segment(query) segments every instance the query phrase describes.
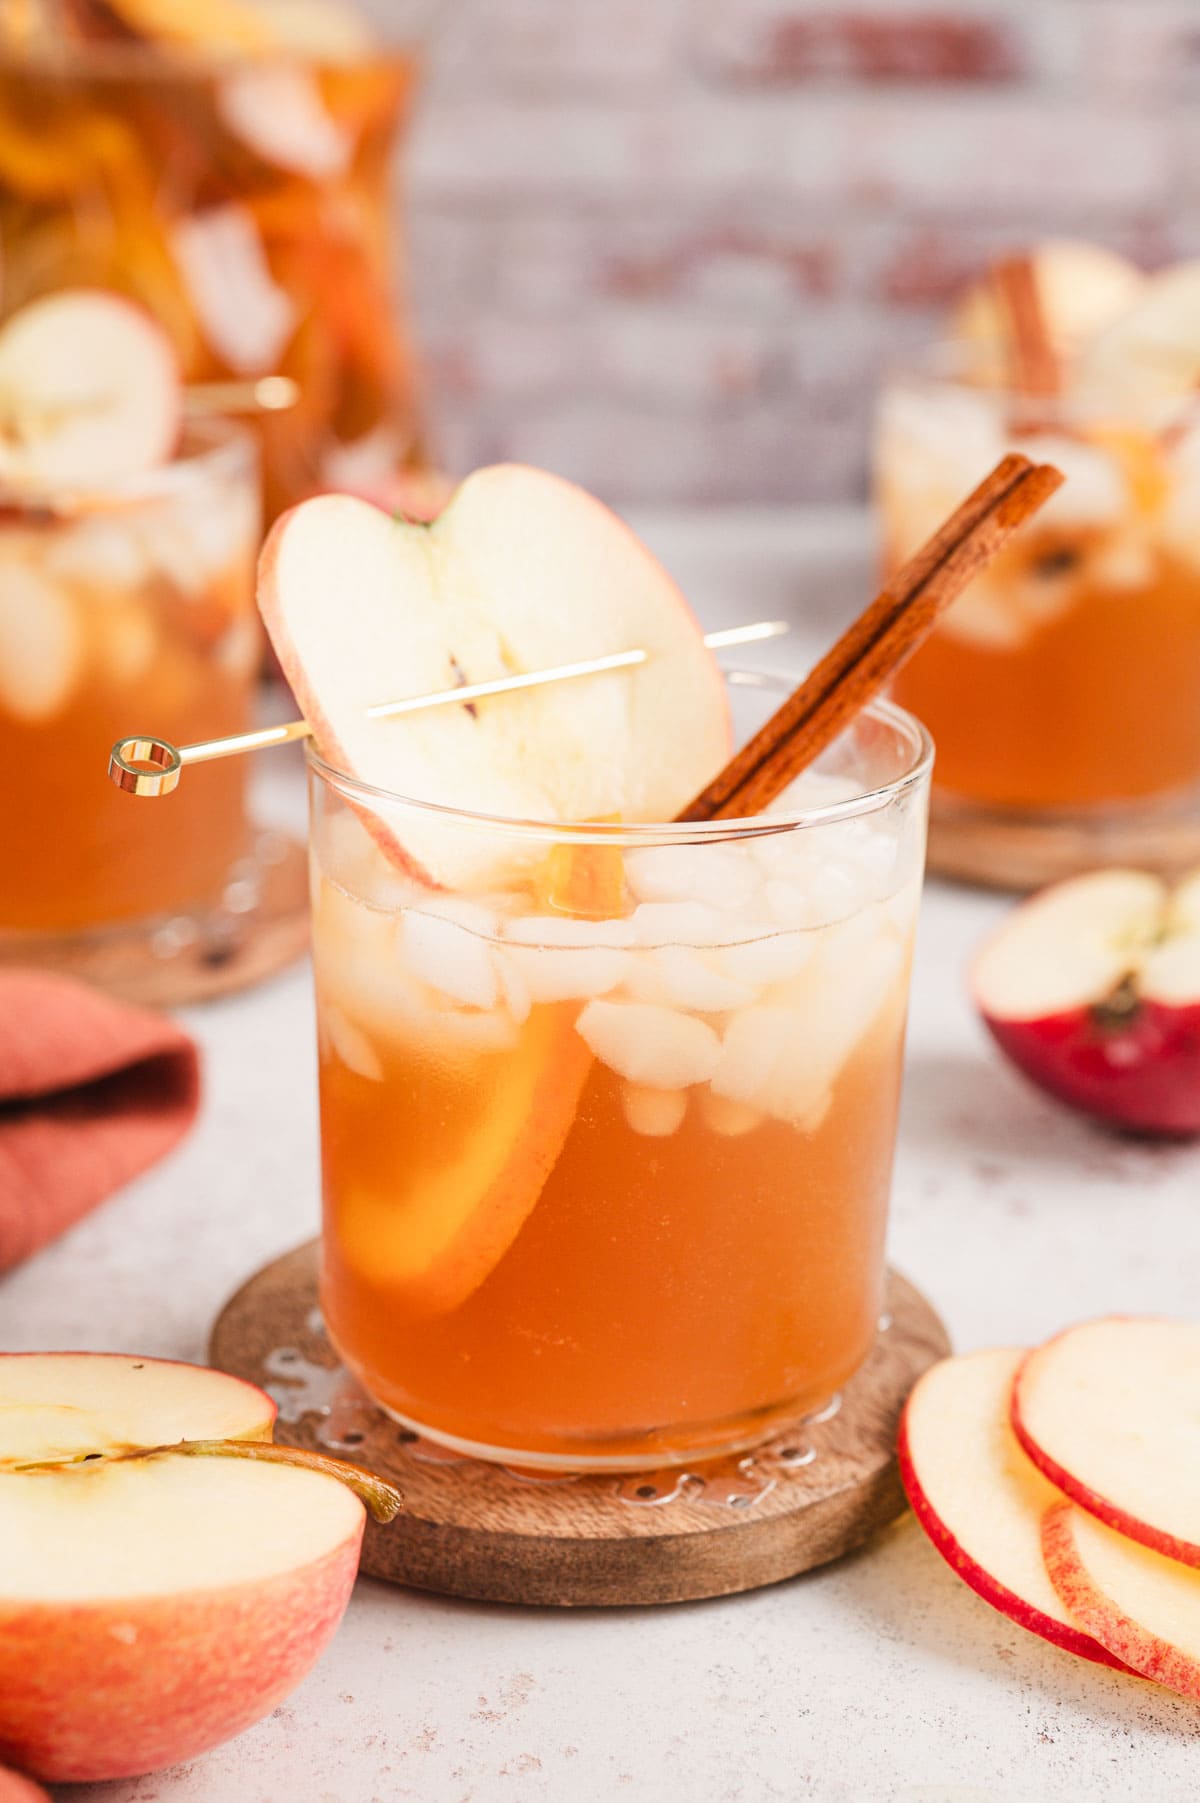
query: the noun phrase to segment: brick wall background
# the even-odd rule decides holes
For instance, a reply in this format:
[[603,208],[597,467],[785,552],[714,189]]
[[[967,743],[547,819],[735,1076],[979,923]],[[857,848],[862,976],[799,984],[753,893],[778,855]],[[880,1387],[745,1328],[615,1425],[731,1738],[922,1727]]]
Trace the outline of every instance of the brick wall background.
[[994,251],[1042,232],[1070,232],[1103,240],[1151,265],[1200,248],[1200,0],[545,0],[441,0],[428,86],[411,145],[409,226],[416,302],[440,447],[451,470],[507,455],[547,464],[619,501],[787,501],[853,497],[863,491],[871,396],[882,365],[930,336],[948,296]]

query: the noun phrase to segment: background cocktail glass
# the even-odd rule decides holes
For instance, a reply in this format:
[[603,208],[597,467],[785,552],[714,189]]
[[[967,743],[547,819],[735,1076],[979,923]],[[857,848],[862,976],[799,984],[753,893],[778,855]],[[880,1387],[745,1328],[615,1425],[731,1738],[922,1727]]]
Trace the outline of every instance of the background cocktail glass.
[[1168,865],[1196,857],[1200,835],[1200,414],[1185,409],[1165,431],[1102,395],[1021,396],[994,380],[972,381],[949,352],[887,383],[878,412],[874,480],[885,574],[892,573],[926,536],[956,497],[1010,447],[1055,462],[1068,478],[1058,494],[950,609],[894,683],[895,696],[927,722],[939,748],[929,855],[934,867],[1002,883],[1030,884],[1101,862],[1133,858]]
[[[825,1404],[867,1356],[877,1333],[912,938],[921,879],[931,746],[921,726],[894,706],[876,704],[768,816],[697,827],[554,826],[500,821],[410,802],[354,781],[310,754],[311,847],[324,1187],[322,1309],[339,1351],[373,1396],[405,1423],[470,1453],[560,1468],[638,1468],[734,1450]],[[739,676],[730,684],[739,739],[761,724],[787,686],[775,678]],[[456,889],[424,887],[379,850],[382,839],[418,858],[424,846],[464,879]]]
[[70,35],[71,18],[110,10],[86,5],[61,13],[61,29],[39,31],[31,17],[60,19],[59,8],[20,8],[28,37],[0,36],[0,249],[4,266],[3,314],[56,289],[91,285],[127,294],[145,306],[170,334],[189,382],[246,381],[271,372],[293,377],[300,397],[293,407],[261,417],[267,518],[322,487],[384,488],[402,467],[421,464],[414,363],[397,281],[389,170],[416,88],[417,7],[406,0],[388,9],[397,40],[323,59],[295,49],[241,54],[204,38],[205,7],[191,9],[194,42],[92,41]]
[[0,800],[4,853],[0,869],[0,957],[62,965],[131,993],[175,1000],[195,991],[197,972],[188,962],[219,966],[254,908],[263,871],[255,867],[246,802],[247,765],[232,759],[198,768],[182,792],[151,807],[120,793],[105,776],[109,748],[138,721],[179,741],[245,730],[251,721],[261,643],[253,590],[260,521],[257,447],[251,434],[224,421],[190,427],[173,461],[104,491],[9,498],[0,511]]

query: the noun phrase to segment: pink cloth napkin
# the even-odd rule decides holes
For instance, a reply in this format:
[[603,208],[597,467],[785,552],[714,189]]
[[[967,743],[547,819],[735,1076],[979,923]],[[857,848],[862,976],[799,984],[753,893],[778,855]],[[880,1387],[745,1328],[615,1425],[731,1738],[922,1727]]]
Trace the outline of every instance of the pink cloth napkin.
[[63,976],[30,969],[0,970],[0,1272],[10,1268],[54,1239],[122,1185],[158,1161],[184,1137],[197,1113],[200,1089],[198,1052],[189,1037],[167,1017],[113,999]]

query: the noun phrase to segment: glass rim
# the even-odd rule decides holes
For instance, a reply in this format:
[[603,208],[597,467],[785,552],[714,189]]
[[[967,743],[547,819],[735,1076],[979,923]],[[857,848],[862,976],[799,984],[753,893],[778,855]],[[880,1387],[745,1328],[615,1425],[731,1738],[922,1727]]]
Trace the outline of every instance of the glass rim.
[[[889,725],[908,741],[911,754],[903,770],[891,779],[841,801],[789,811],[702,822],[614,822],[541,820],[497,815],[407,796],[366,782],[326,761],[308,738],[304,753],[311,773],[350,801],[409,809],[429,817],[522,838],[551,839],[581,844],[635,845],[692,844],[750,838],[855,819],[879,811],[929,779],[935,749],[931,734],[917,717],[887,698],[877,697],[864,706],[845,730],[850,731],[866,718]],[[722,671],[727,686],[774,689],[785,695],[793,691],[795,681],[777,672],[735,668]]]
[[88,488],[77,486],[54,489],[14,489],[1,495],[5,510],[18,516],[52,515],[58,521],[111,511],[185,492],[195,482],[214,475],[244,471],[254,475],[258,465],[258,442],[250,426],[229,416],[217,415],[208,419],[184,420],[177,448],[167,461],[100,487]]

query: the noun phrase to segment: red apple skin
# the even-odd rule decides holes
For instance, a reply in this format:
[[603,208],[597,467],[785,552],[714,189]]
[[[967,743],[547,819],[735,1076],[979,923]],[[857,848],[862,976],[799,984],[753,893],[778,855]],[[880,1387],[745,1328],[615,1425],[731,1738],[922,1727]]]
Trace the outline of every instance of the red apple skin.
[[1154,1551],[1188,1566],[1200,1568],[1200,1546],[1145,1523],[1113,1503],[1076,1478],[1046,1453],[1030,1434],[1021,1414],[1021,1383],[1024,1366],[1032,1352],[1018,1369],[1013,1384],[1009,1423],[1022,1449],[1044,1476],[1068,1498],[1108,1527]]
[[1038,1019],[1004,1019],[980,1011],[994,1039],[1009,1058],[1034,1084],[1087,1115],[1136,1133],[1167,1137],[1188,1137],[1200,1134],[1200,1004],[1177,1007],[1143,999],[1120,1025],[1111,1024],[1102,1011],[1087,1006]]
[[364,1517],[344,1544],[304,1568],[251,1584],[159,1597],[78,1605],[0,1603],[0,1757],[50,1782],[89,1782],[140,1775],[193,1758],[237,1735],[270,1712],[304,1678],[332,1637],[346,1608],[357,1571]]
[[37,1783],[19,1773],[0,1766],[0,1803],[50,1803],[48,1793]]
[[908,1442],[906,1410],[900,1425],[897,1450],[900,1479],[914,1514],[931,1543],[954,1572],[986,1603],[1025,1629],[1057,1647],[1092,1662],[1121,1671],[1130,1669],[1089,1634],[1054,1620],[996,1580],[963,1549],[928,1502],[915,1471]]
[[1050,1508],[1043,1518],[1041,1532],[1043,1555],[1050,1579],[1065,1607],[1077,1621],[1129,1669],[1184,1696],[1200,1701],[1200,1666],[1189,1654],[1143,1629],[1123,1613],[1094,1582],[1079,1557],[1071,1527],[1073,1503],[1065,1501]]

